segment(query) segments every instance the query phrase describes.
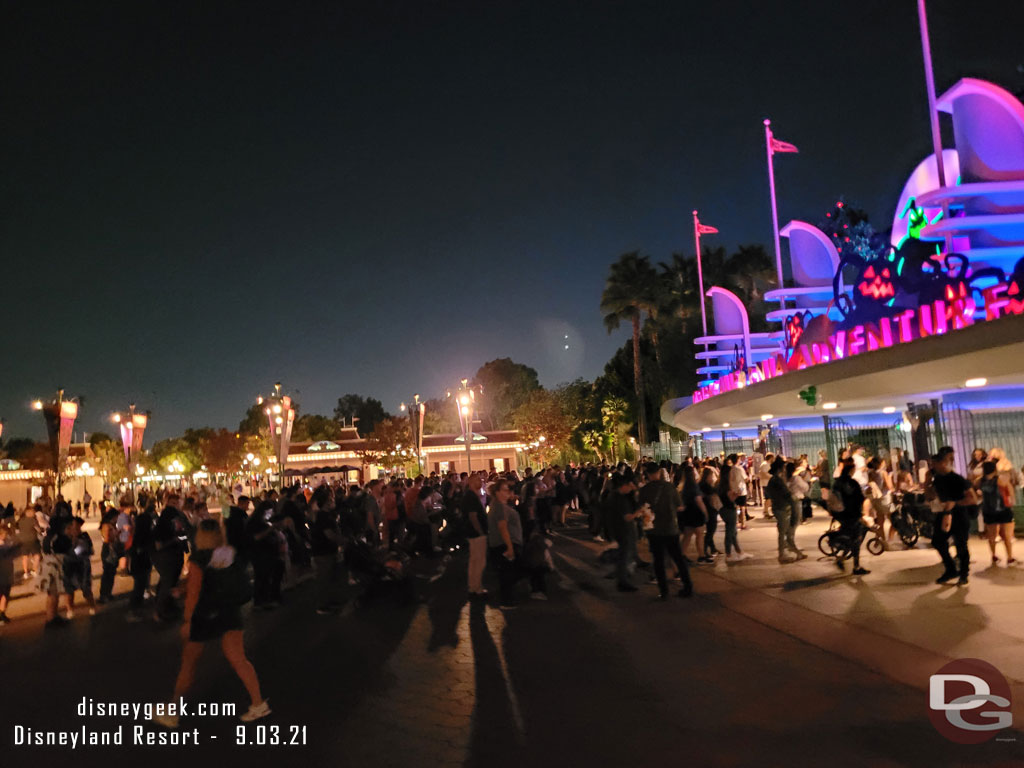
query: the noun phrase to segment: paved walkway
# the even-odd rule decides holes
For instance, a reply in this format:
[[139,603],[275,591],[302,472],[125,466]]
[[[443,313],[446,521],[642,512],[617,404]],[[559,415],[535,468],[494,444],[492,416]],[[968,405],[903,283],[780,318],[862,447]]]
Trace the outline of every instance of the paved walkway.
[[[814,559],[783,567],[775,560],[773,524],[758,520],[740,539],[753,561],[695,568],[696,598],[656,602],[656,588],[645,584],[637,594],[618,594],[584,528],[569,528],[555,537],[556,566],[549,603],[529,601],[512,613],[465,601],[464,561],[456,560],[435,580],[417,579],[422,601],[405,607],[388,600],[325,617],[314,615],[309,585],[291,591],[282,610],[248,615],[245,640],[275,712],[268,724],[308,726],[308,745],[294,748],[234,744],[235,723],[227,719],[195,718],[202,733],[219,737],[196,748],[128,747],[114,754],[95,747],[73,755],[78,766],[109,765],[112,760],[145,760],[148,767],[243,759],[248,768],[296,761],[347,766],[643,766],[682,761],[712,766],[781,765],[875,766],[1020,765],[1024,760],[1024,734],[1007,733],[1018,741],[959,747],[942,739],[927,722],[926,679],[950,658],[971,654],[990,661],[1013,679],[1016,722],[1022,724],[1024,692],[1012,648],[1023,640],[1011,619],[1021,605],[1014,571],[987,578],[979,571],[968,588],[936,588],[937,555],[926,549],[864,557],[872,573],[862,579],[840,576],[831,563]],[[3,749],[27,759],[67,758],[67,749],[11,747],[11,723],[40,728],[100,727],[99,719],[78,718],[73,710],[83,695],[106,701],[156,701],[169,695],[180,643],[174,627],[124,623],[122,602],[60,630],[43,631],[41,617],[28,617],[0,631],[5,690],[18,693],[2,697]],[[204,659],[193,700],[242,702],[245,695],[221,658],[211,650]],[[798,538],[810,554],[825,523],[819,519],[799,529]]]

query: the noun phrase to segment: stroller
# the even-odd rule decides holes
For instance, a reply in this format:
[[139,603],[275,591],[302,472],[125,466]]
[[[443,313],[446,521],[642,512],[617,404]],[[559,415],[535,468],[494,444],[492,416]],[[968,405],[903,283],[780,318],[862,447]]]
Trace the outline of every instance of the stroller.
[[412,603],[415,598],[415,589],[412,574],[409,567],[410,558],[404,553],[397,550],[378,550],[362,536],[349,539],[344,548],[344,561],[351,575],[362,588],[362,593],[358,600],[359,605],[365,605],[379,597],[387,595],[395,595],[401,603]]

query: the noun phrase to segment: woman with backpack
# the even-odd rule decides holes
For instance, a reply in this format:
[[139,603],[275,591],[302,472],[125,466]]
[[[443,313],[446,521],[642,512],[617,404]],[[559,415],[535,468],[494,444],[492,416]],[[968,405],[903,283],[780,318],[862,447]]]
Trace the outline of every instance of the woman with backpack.
[[[268,702],[263,698],[254,667],[245,655],[241,606],[251,598],[251,587],[244,564],[238,559],[235,549],[227,544],[222,526],[215,520],[202,520],[195,535],[195,547],[187,580],[182,636],[184,643],[181,666],[174,686],[173,701],[179,701],[193,685],[196,666],[206,643],[219,639],[223,653],[245,687],[251,699],[251,706],[241,717],[242,722],[251,722],[271,714]],[[155,721],[168,728],[178,728],[178,714],[154,715]]]

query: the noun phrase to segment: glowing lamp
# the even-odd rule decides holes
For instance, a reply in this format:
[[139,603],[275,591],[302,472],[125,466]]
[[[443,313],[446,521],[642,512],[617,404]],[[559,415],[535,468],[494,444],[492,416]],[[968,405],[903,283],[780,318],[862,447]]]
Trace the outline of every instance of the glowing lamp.
[[32,409],[34,410],[41,411],[43,408],[43,404],[41,400],[35,400],[32,404]]
[[709,427],[703,427],[702,430],[702,432],[708,432],[712,429]]
[[888,407],[883,408],[883,413],[886,414],[891,414],[895,413],[896,409],[895,407],[890,406]]
[[722,424],[722,425],[723,428],[727,428],[731,426],[731,423],[727,422],[726,422]]
[[773,414],[763,414],[762,413],[761,418],[763,421],[767,421],[772,419],[774,418]]
[[978,377],[976,378],[972,378],[965,381],[965,386],[969,388],[977,388],[986,386],[988,382],[986,378],[982,377]]
[[826,402],[822,404],[822,408],[826,410],[833,410],[838,407],[838,403],[834,402]]

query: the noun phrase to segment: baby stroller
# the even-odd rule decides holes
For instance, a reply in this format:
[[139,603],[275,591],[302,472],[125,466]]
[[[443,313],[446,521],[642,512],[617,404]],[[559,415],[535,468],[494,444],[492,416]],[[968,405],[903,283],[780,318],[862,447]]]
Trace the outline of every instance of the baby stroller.
[[397,550],[378,550],[362,536],[349,539],[344,548],[344,560],[351,576],[362,588],[362,593],[358,600],[359,605],[365,605],[377,598],[387,595],[395,595],[402,604],[412,602],[415,598],[415,587],[409,565],[409,556]]

